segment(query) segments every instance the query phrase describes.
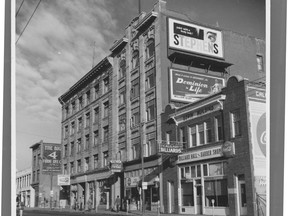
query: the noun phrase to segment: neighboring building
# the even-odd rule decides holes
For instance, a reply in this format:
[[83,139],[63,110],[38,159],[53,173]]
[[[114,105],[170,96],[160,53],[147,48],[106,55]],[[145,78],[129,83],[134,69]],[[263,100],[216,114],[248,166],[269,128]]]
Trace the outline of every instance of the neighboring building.
[[[163,141],[163,156],[163,179],[162,183],[164,190],[163,194],[164,199],[165,213],[178,212],[182,214],[197,215],[201,214],[208,215],[225,215],[234,216],[247,215],[251,216],[266,212],[266,205],[260,205],[260,200],[266,200],[266,95],[265,86],[260,83],[253,83],[234,75],[227,81],[227,86],[217,93],[200,100],[194,103],[179,107],[168,105],[162,117],[163,131],[162,135]],[[177,149],[178,141],[183,149],[182,154],[171,154],[172,150]]]
[[32,173],[31,185],[35,192],[34,203],[34,207],[39,207],[46,208],[59,206],[59,193],[60,189],[57,183],[57,174],[61,174],[61,145],[54,143],[46,143],[42,141],[36,143],[30,147],[32,150],[32,170],[31,175]]
[[[144,173],[147,186],[145,193],[146,208],[153,211],[157,210],[158,197],[160,197],[161,212],[164,212],[164,187],[162,183],[158,189],[155,184],[158,177],[163,182],[163,175],[161,171],[162,158],[159,153],[158,144],[163,138],[162,130],[161,115],[167,105],[171,103],[178,107],[194,102],[218,91],[225,86],[226,80],[233,75],[240,75],[251,80],[256,80],[265,76],[265,42],[259,39],[191,21],[187,16],[166,9],[166,1],[159,0],[154,6],[153,10],[147,14],[142,13],[131,21],[125,30],[124,37],[112,44],[110,56],[103,60],[59,98],[62,108],[62,145],[64,152],[68,152],[63,161],[63,171],[72,174],[71,178],[72,198],[84,197],[85,203],[91,196],[95,207],[102,203],[108,207],[118,194],[122,199],[127,196],[130,200],[130,209],[139,208],[139,187],[141,183],[142,170],[141,163],[141,151],[144,150]],[[116,174],[104,166],[111,160],[121,160],[123,164],[123,172]],[[75,133],[79,118],[83,126],[79,132]],[[78,153],[70,155],[70,148],[74,149],[81,148]],[[103,117],[94,121],[94,116],[99,116],[98,112]],[[85,124],[85,119],[89,119],[89,125]],[[85,104],[79,108],[79,101]],[[75,167],[79,167],[79,171],[75,171]]]
[[19,171],[16,172],[16,188],[17,200],[20,205],[20,203],[24,204],[25,207],[34,207],[34,190],[31,186],[32,174],[32,169],[30,168],[27,169]]

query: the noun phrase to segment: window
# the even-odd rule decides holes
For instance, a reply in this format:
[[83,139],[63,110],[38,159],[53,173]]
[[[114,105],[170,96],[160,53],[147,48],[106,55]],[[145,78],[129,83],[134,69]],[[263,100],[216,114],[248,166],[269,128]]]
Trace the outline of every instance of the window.
[[132,99],[139,96],[140,91],[139,78],[136,79],[131,82],[131,99]]
[[228,196],[227,187],[228,187],[227,183],[227,179],[219,179],[217,180],[205,180],[204,184],[205,194],[206,199],[205,200],[205,206],[210,207],[208,206],[212,206],[212,198],[214,201],[214,206],[219,207],[227,207],[228,205]]
[[74,174],[74,162],[70,162],[70,174]]
[[126,60],[124,59],[120,61],[119,68],[119,79],[120,79],[125,76],[126,72]]
[[80,137],[77,141],[77,151],[78,153],[81,152],[81,139]]
[[145,145],[144,143],[144,156],[147,157],[151,156],[152,155],[156,154],[157,149],[156,148],[156,143],[154,137],[153,139],[149,139]]
[[87,172],[89,169],[89,157],[86,157],[85,160],[84,168],[84,172]]
[[78,173],[81,172],[81,159],[77,160],[77,171]]
[[66,145],[68,144],[64,145],[64,149],[63,156],[66,157],[67,157],[68,151],[68,145]]
[[99,107],[95,107],[97,108],[94,108],[94,123],[97,123],[99,120]]
[[86,113],[85,116],[86,120],[85,118],[85,126],[86,128],[90,126],[90,113]]
[[71,104],[72,108],[72,114],[76,113],[76,104],[74,100]]
[[145,84],[146,90],[147,90],[155,86],[155,69],[153,69],[147,72],[146,73]]
[[224,140],[223,139],[223,132],[222,121],[222,117],[220,116],[216,116],[215,119],[215,137],[216,141]]
[[241,122],[240,115],[240,111],[239,109],[234,111],[231,114],[232,131],[232,137],[240,136],[241,134]]
[[107,126],[103,127],[103,140],[104,142],[108,142],[109,134],[109,128],[110,127]]
[[139,107],[132,110],[131,123],[131,127],[133,127],[137,126],[140,122],[140,112],[139,114],[140,110],[139,108]]
[[79,110],[83,108],[83,100],[82,96],[81,97],[80,96],[78,100],[79,102]]
[[35,180],[39,181],[40,171],[41,170],[37,170],[37,174],[36,178],[38,178]]
[[264,71],[263,56],[259,55],[257,55],[257,68],[259,72],[263,72]]
[[68,136],[68,125],[66,125],[64,129],[64,138],[67,138]]
[[82,117],[81,117],[79,118],[78,119],[78,130],[76,131],[80,132],[82,129]]
[[136,50],[133,52],[132,59],[132,69],[134,69],[138,67],[139,65],[139,52],[140,51]]
[[119,116],[119,132],[125,131],[126,129],[126,114],[121,114],[123,115]]
[[103,118],[108,117],[109,113],[109,101],[107,101],[103,103]]
[[98,165],[99,161],[98,154],[96,154],[93,156],[93,160],[94,162],[93,167],[94,169],[98,168]]
[[64,175],[67,174],[68,174],[68,168],[67,164],[64,164],[64,169],[63,167],[64,171]]
[[137,145],[133,145],[132,148],[132,159],[136,159],[137,157]]
[[70,154],[71,156],[74,155],[74,142],[71,142],[70,145]]
[[209,143],[212,142],[212,132],[211,121],[209,120],[210,121],[206,121],[204,124],[205,134],[205,143]]
[[182,143],[183,149],[186,149],[187,148],[186,143],[185,131],[186,131],[185,127],[181,127],[183,128],[180,128],[180,140],[178,140]]
[[204,123],[203,123],[199,125],[198,126],[198,131],[199,143],[200,145],[205,143],[205,139],[204,128]]
[[168,146],[170,144],[172,131],[168,131],[167,133],[166,131],[166,142]]
[[119,90],[119,105],[121,105],[126,103],[126,93],[125,88],[121,88],[123,89]]
[[182,206],[194,206],[194,199],[193,190],[194,186],[193,188],[193,183],[191,182],[192,183],[188,182],[190,183],[182,183]]
[[86,94],[86,105],[90,104],[90,98],[91,94],[90,96],[90,91],[87,91]]
[[89,147],[90,137],[88,133],[85,137],[85,141],[84,150],[87,150]]
[[103,79],[103,94],[107,93],[109,89],[109,77],[107,77]]
[[96,146],[99,142],[99,131],[97,130],[96,129],[93,133],[93,137],[94,135],[93,140],[93,145]]
[[67,118],[69,114],[69,110],[68,105],[67,107],[65,107],[64,116],[65,120]]
[[153,56],[154,56],[155,50],[155,46],[154,39],[149,39],[147,43],[147,46],[145,52],[146,50],[146,59],[148,59]]
[[189,147],[193,147],[197,145],[197,141],[196,130],[196,125],[192,126],[189,127],[190,138],[189,143]]
[[36,181],[36,173],[37,172],[33,171],[33,181]]
[[33,165],[36,166],[37,166],[36,161],[36,155],[34,155],[33,158]]
[[155,100],[156,99],[152,100],[146,103],[146,115],[147,121],[149,121],[155,119]]
[[95,100],[99,98],[99,91],[100,93],[99,88],[99,83],[97,83],[94,87],[94,100]]
[[106,152],[103,152],[103,165],[104,167],[108,165],[108,160],[109,154],[108,156],[108,151],[104,151]]
[[73,135],[75,132],[75,122],[73,122],[75,121],[71,122],[70,135]]

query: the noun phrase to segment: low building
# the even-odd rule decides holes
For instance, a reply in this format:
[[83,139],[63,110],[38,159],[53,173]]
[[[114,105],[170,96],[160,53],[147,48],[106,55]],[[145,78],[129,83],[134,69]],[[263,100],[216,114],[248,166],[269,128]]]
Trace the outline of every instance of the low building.
[[57,175],[61,173],[61,145],[56,143],[46,143],[42,141],[36,143],[30,147],[32,150],[32,168],[31,175],[32,173],[31,186],[35,191],[34,202],[34,206],[37,207],[48,208],[55,207],[59,206],[59,194],[60,188],[57,184]]
[[[207,214],[236,216],[245,215],[258,215],[257,210],[266,211],[265,206],[259,204],[259,198],[266,199],[266,93],[262,83],[254,83],[236,76],[232,76],[227,82],[227,86],[218,92],[188,105],[180,107],[168,105],[162,116],[163,129],[162,134],[163,141],[160,145],[163,161],[162,167],[163,173],[163,192],[165,212],[175,212],[192,215]],[[181,148],[183,153],[178,153]]]
[[18,205],[22,204],[23,205],[26,207],[34,207],[34,190],[31,186],[32,174],[32,168],[29,168],[24,170],[18,171],[16,173],[16,192],[17,200],[16,200]]

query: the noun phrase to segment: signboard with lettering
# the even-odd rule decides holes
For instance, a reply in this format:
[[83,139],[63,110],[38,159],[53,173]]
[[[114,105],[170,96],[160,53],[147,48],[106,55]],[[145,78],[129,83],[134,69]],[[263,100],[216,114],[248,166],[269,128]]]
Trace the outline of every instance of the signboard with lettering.
[[70,175],[58,175],[58,185],[61,186],[66,185],[70,185]]
[[[249,105],[250,121],[251,141],[253,157],[253,162],[255,181],[255,188],[257,193],[266,193],[266,184],[264,184],[264,179],[266,179],[267,166],[266,155],[266,146],[267,142],[266,137],[266,105],[265,100],[257,100],[256,101],[254,97],[249,99]],[[261,92],[263,91],[258,91]]]
[[122,161],[118,160],[111,160],[110,163],[110,168],[111,172],[115,172],[113,173],[118,172],[122,172],[122,166],[123,168],[122,163]]
[[170,141],[168,142],[163,140],[163,141],[158,142],[159,148],[159,152],[162,153],[171,153],[176,154],[174,153],[178,154],[182,152],[183,147],[183,143],[178,142],[174,141]]
[[191,152],[179,155],[178,154],[178,159],[177,164],[190,162],[195,161],[203,160],[206,159],[219,157],[223,156],[222,147],[223,146],[219,146],[211,148],[195,151],[191,151]]
[[46,143],[44,144],[43,145],[43,156],[42,160],[43,168],[42,172],[45,173],[61,173],[61,145],[57,144],[52,144]]
[[134,187],[138,186],[139,180],[140,182],[140,177],[136,176],[138,177],[130,177],[126,178],[126,187]]
[[265,102],[266,100],[266,90],[262,88],[258,88],[249,86],[247,88],[247,93],[249,100],[252,100]]
[[224,58],[223,45],[222,36],[222,32],[216,29],[208,28],[198,25],[178,20],[170,18],[168,20],[168,46],[175,49],[188,52],[220,58]]
[[212,94],[219,92],[224,87],[225,83],[224,79],[219,77],[202,74],[180,70],[170,69],[170,82],[171,100],[185,102],[193,102],[200,99]]

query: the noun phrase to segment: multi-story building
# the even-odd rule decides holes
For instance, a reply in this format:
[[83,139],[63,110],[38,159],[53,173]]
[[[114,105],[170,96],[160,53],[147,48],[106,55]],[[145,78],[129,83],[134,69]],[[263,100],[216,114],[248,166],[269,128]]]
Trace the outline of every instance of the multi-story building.
[[[227,86],[219,92],[187,105],[180,107],[176,107],[172,104],[167,106],[165,111],[162,115],[163,130],[162,137],[163,164],[161,168],[163,175],[164,201],[165,211],[169,213],[178,212],[183,214],[227,215],[233,216],[248,215],[266,215],[266,206],[263,202],[266,198],[266,93],[264,83],[257,83],[244,80],[239,76],[233,76],[227,81]],[[182,148],[182,154],[178,150]]]
[[[57,182],[57,174],[59,174],[60,163],[61,163],[60,159],[61,145],[56,143],[47,143],[42,141],[33,144],[30,148],[32,149],[32,173],[31,186],[34,190],[34,206],[39,207],[46,208],[59,206],[59,195],[60,189]],[[55,168],[53,169],[50,168],[52,163]]]
[[16,173],[16,192],[18,204],[22,204],[26,207],[34,207],[34,190],[31,186],[32,174],[32,168],[29,168],[24,170],[18,171]]
[[[145,192],[145,199],[146,209],[157,210],[158,194],[160,198],[161,211],[164,211],[163,183],[159,188],[155,188],[155,180],[163,181],[163,174],[160,168],[163,161],[159,153],[158,144],[162,139],[162,129],[161,114],[167,105],[172,103],[179,107],[188,103],[192,103],[212,93],[220,90],[225,84],[227,79],[233,75],[240,75],[251,80],[265,77],[265,42],[260,39],[210,26],[192,21],[185,15],[166,9],[166,1],[159,0],[148,14],[142,13],[131,21],[125,30],[124,36],[113,44],[110,50],[111,54],[96,66],[59,98],[62,108],[63,115],[62,128],[63,132],[62,143],[63,149],[74,149],[80,145],[80,155],[68,154],[63,164],[63,170],[71,174],[77,166],[80,171],[72,175],[72,190],[77,199],[84,196],[85,202],[91,195],[94,200],[94,206],[98,206],[98,200],[107,200],[111,203],[118,194],[122,198],[127,197],[130,201],[130,209],[139,208],[141,179],[142,175],[141,155],[143,150],[144,164],[143,170],[147,184]],[[80,132],[65,136],[70,130],[74,131],[79,119],[84,122],[86,118],[94,118],[94,112],[99,112],[103,118],[98,120],[95,126],[90,120],[90,125],[86,130],[83,126]],[[105,169],[105,160],[119,160],[123,161],[123,172],[116,174]],[[97,99],[94,95],[96,91],[94,87],[98,82],[101,96]],[[93,147],[94,140],[93,136],[97,137],[99,148]],[[109,105],[108,118],[103,116],[107,107],[106,101]],[[107,186],[98,191],[96,184]],[[85,104],[83,108],[78,108],[81,101]],[[84,171],[82,167],[89,167],[89,172]],[[103,93],[106,85],[109,93]],[[86,97],[90,98],[89,104],[85,102]],[[99,181],[109,177],[110,180]],[[82,150],[88,145],[87,151]],[[93,166],[94,162],[100,166]],[[86,162],[90,164],[84,166]]]

